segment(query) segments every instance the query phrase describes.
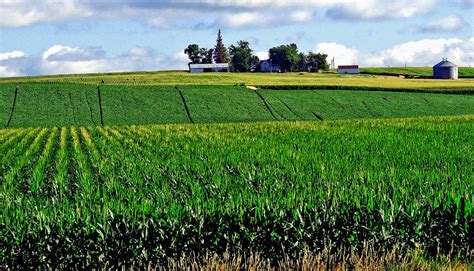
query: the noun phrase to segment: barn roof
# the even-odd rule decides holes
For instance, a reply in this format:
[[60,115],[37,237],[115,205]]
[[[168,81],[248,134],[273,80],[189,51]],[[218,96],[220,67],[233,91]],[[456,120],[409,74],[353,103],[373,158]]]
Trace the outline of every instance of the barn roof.
[[229,64],[227,63],[214,63],[212,64],[191,64],[189,65],[191,69],[196,69],[217,68],[229,68]]
[[449,67],[457,67],[457,65],[455,65],[455,64],[451,62],[446,59],[443,59],[442,61],[434,66],[434,68]]
[[339,64],[338,69],[357,69],[360,67],[357,65],[340,65]]

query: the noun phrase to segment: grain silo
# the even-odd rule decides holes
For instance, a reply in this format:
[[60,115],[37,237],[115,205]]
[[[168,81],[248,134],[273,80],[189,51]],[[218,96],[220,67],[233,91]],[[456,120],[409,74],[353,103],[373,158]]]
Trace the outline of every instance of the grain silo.
[[433,78],[436,79],[458,79],[458,66],[450,62],[446,59],[443,59],[442,61],[433,67]]

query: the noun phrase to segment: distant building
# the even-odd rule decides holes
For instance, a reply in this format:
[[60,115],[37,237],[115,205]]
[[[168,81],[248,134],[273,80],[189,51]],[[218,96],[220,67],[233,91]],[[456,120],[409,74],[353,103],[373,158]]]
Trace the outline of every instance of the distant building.
[[341,65],[339,66],[338,67],[338,73],[341,74],[359,74],[359,66],[357,65]]
[[458,66],[448,61],[445,57],[442,61],[433,67],[433,78],[436,79],[458,79]]
[[228,63],[217,63],[213,64],[189,64],[189,72],[192,73],[214,72],[229,72],[230,68]]
[[257,69],[257,71],[264,72],[279,72],[280,70],[279,66],[274,64],[272,64],[270,60],[263,60],[262,62],[261,60]]

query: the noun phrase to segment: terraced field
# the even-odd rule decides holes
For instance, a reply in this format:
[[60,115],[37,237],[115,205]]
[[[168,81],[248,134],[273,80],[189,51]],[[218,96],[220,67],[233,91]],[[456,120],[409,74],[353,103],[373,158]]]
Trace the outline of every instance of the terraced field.
[[256,91],[236,86],[133,86],[101,84],[99,87],[85,84],[57,83],[31,83],[18,86],[12,84],[0,85],[2,109],[1,118],[5,127],[48,127],[102,125],[164,124],[171,123],[210,123],[288,120],[312,120],[319,121],[360,118],[385,118],[444,115],[474,114],[474,95],[463,95],[369,91],[331,90],[272,90],[260,89]]

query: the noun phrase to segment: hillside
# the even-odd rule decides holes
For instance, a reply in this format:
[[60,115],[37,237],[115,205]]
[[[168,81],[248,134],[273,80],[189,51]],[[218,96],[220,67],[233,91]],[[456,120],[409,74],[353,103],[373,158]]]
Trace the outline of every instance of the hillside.
[[[433,70],[432,67],[392,67],[388,68],[361,68],[361,74],[379,75],[396,76],[402,75],[408,77],[432,78],[433,74]],[[459,67],[459,78],[474,78],[474,68],[464,67]]]
[[97,86],[84,84],[54,83],[32,83],[20,85],[15,99],[15,84],[0,84],[0,104],[2,109],[0,117],[4,127],[43,127],[66,126],[128,125],[139,124],[247,122],[285,120],[329,120],[363,118],[386,118],[424,116],[470,114],[474,114],[474,96],[445,94],[385,92],[338,90],[250,90],[244,87],[232,86],[149,86],[99,85],[100,101]]
[[[444,91],[472,91],[474,88],[474,79],[446,80],[418,79],[403,79],[393,76],[380,76],[363,74],[355,75],[342,75],[331,73],[289,73],[283,74],[275,73],[271,74],[267,73],[216,73],[192,74],[182,71],[169,71],[167,72],[145,72],[123,73],[93,74],[62,75],[48,76],[26,77],[0,78],[0,84],[10,83],[17,84],[21,84],[35,82],[40,82],[47,83],[51,82],[97,84],[104,83],[110,85],[149,85],[160,86],[191,85],[228,85],[273,86],[312,86],[313,88],[322,87],[340,87],[348,89],[359,88],[375,88],[380,90],[389,89],[399,89],[413,91],[427,91],[431,92],[439,90]],[[398,74],[394,70],[394,74]]]

